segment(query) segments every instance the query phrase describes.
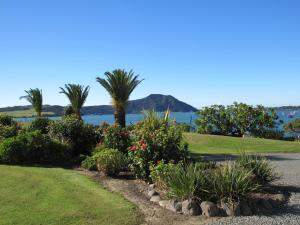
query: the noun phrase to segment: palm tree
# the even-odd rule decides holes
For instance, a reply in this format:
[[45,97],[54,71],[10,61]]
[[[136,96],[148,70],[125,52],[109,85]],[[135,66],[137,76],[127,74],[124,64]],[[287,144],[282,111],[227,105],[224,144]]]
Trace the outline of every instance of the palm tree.
[[126,114],[126,108],[130,95],[133,91],[143,80],[138,80],[139,75],[135,75],[133,71],[126,72],[126,71],[121,69],[117,69],[110,72],[105,72],[106,79],[101,78],[97,77],[96,80],[107,90],[110,95],[112,99],[112,103],[115,109],[115,123],[119,124],[122,128],[126,126],[125,116]]
[[38,117],[41,117],[42,115],[42,109],[43,101],[42,94],[42,90],[41,90],[37,88],[35,89],[31,89],[27,91],[25,89],[25,91],[27,95],[19,97],[21,98],[19,99],[26,99],[32,106],[36,112]]
[[81,119],[80,111],[84,104],[86,100],[89,93],[90,88],[89,86],[85,87],[81,85],[71,84],[67,84],[66,83],[65,88],[60,87],[61,91],[60,93],[61,93],[65,94],[68,98],[76,116],[79,118],[77,119]]

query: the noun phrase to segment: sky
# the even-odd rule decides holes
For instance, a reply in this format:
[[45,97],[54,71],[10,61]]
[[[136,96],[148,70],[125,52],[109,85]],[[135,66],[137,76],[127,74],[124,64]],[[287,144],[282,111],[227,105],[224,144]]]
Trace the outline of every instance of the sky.
[[59,88],[67,83],[89,85],[91,89],[86,105],[95,105],[110,104],[111,100],[108,94],[96,81],[96,77],[104,77],[104,72],[118,68],[131,69],[145,79],[133,93],[131,99],[143,98],[152,93],[171,95],[198,108],[214,104],[230,104],[234,101],[270,106],[293,105],[300,105],[300,0],[157,0],[35,0],[0,0],[0,106],[28,105],[27,101],[18,99],[30,88],[39,88],[43,90],[44,104],[68,105],[68,101],[65,96],[59,93]]

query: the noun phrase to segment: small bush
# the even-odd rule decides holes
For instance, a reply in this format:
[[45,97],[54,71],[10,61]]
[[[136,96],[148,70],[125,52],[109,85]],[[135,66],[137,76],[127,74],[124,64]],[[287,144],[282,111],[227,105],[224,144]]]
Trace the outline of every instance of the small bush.
[[6,125],[0,125],[0,140],[3,139],[16,136],[18,133],[19,127],[15,125],[10,126]]
[[206,196],[210,189],[209,179],[209,172],[204,170],[200,167],[195,164],[190,164],[186,165],[179,165],[174,168],[173,172],[167,174],[165,179],[167,185],[169,189],[169,196],[176,199],[180,200],[191,199],[197,197],[202,199],[206,199],[205,195]]
[[263,185],[267,184],[277,179],[278,178],[274,171],[274,170],[269,161],[265,158],[260,156],[254,155],[250,155],[243,153],[242,153],[237,160],[237,163],[242,167],[253,173],[255,177],[255,180],[258,184]]
[[152,163],[150,165],[150,177],[153,183],[154,183],[159,187],[165,189],[167,188],[166,179],[176,168],[178,166],[172,162],[166,163],[165,163],[163,159],[162,161],[158,162],[158,164],[156,165]]
[[230,202],[239,201],[245,199],[252,192],[257,190],[258,186],[253,180],[253,176],[251,172],[241,167],[236,164],[227,164],[220,167],[214,170],[212,174],[211,180],[212,184],[212,196],[217,200],[222,200],[226,202]]
[[95,127],[91,125],[84,124],[84,122],[78,119],[74,116],[67,116],[59,120],[55,121],[51,121],[49,128],[49,133],[50,137],[62,143],[70,145],[72,149],[74,157],[82,154],[90,154],[92,150],[99,141],[98,134]]
[[106,125],[108,124],[104,124],[100,127],[103,129],[103,137],[104,135],[103,143],[106,148],[116,149],[123,153],[127,153],[127,148],[129,147],[130,143],[129,133],[126,128],[123,128],[118,125],[108,126]]
[[35,131],[37,130],[42,132],[40,133],[47,134],[48,132],[48,127],[50,123],[50,120],[48,118],[44,117],[38,117],[34,119],[30,124],[28,128],[28,131]]
[[17,122],[13,120],[13,117],[3,114],[5,115],[0,115],[0,125],[7,126],[12,126],[17,124]]
[[22,133],[15,137],[4,139],[0,144],[0,160],[2,163],[15,164],[50,164],[48,165],[66,164],[71,161],[70,152],[68,146],[63,145],[57,142],[51,140],[48,136],[43,134],[39,131],[32,132]]
[[132,146],[130,147],[128,155],[131,162],[131,168],[135,173],[137,177],[147,179],[150,174],[150,166],[151,162],[156,163],[163,160],[166,162],[173,161],[176,163],[187,158],[188,154],[188,145],[183,142],[182,132],[178,126],[174,125],[170,125],[166,123],[161,123],[161,126],[157,129],[153,127],[157,124],[152,122],[151,122],[149,127],[149,123],[141,122],[135,129],[132,133]]
[[118,175],[125,166],[126,164],[126,158],[124,154],[119,151],[115,149],[104,149],[96,154],[95,157],[95,161],[97,162],[97,166],[98,170],[103,172],[107,175],[111,176]]
[[91,156],[87,156],[85,159],[85,160],[82,161],[81,164],[82,167],[88,170],[97,170],[97,166],[96,164],[95,157]]

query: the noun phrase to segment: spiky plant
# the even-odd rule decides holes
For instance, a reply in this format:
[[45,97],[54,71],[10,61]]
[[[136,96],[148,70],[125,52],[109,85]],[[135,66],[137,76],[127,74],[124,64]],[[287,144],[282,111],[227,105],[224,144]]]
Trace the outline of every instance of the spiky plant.
[[32,106],[36,112],[37,116],[40,117],[42,116],[42,107],[43,103],[42,90],[41,90],[37,88],[35,89],[24,90],[27,95],[19,97],[21,98],[19,99],[26,99]]
[[84,87],[83,85],[75,84],[67,84],[66,83],[65,88],[60,87],[61,90],[60,93],[65,94],[68,98],[70,102],[71,106],[74,111],[74,114],[79,118],[77,119],[81,119],[81,115],[80,112],[86,100],[89,93],[90,87],[88,86]]
[[126,122],[125,118],[126,114],[126,108],[130,95],[133,91],[142,81],[137,79],[139,75],[135,75],[133,71],[131,70],[128,72],[123,69],[117,69],[110,72],[105,72],[106,79],[101,78],[97,77],[96,80],[107,90],[110,95],[112,99],[112,103],[115,109],[115,123],[119,124],[122,128],[126,126]]

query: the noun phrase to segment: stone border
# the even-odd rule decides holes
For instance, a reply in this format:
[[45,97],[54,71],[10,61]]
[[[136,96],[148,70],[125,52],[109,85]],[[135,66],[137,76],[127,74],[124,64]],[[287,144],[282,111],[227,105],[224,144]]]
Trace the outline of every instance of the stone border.
[[274,213],[274,209],[287,202],[289,198],[283,194],[270,194],[256,193],[251,195],[251,199],[247,201],[243,201],[236,203],[229,203],[223,202],[215,203],[207,201],[202,202],[196,199],[191,199],[183,201],[172,200],[165,200],[161,199],[160,195],[156,189],[154,184],[150,184],[148,187],[148,196],[150,201],[157,204],[161,207],[168,210],[176,213],[183,214],[189,216],[197,216],[202,215],[208,217],[244,216],[261,215],[269,215]]

